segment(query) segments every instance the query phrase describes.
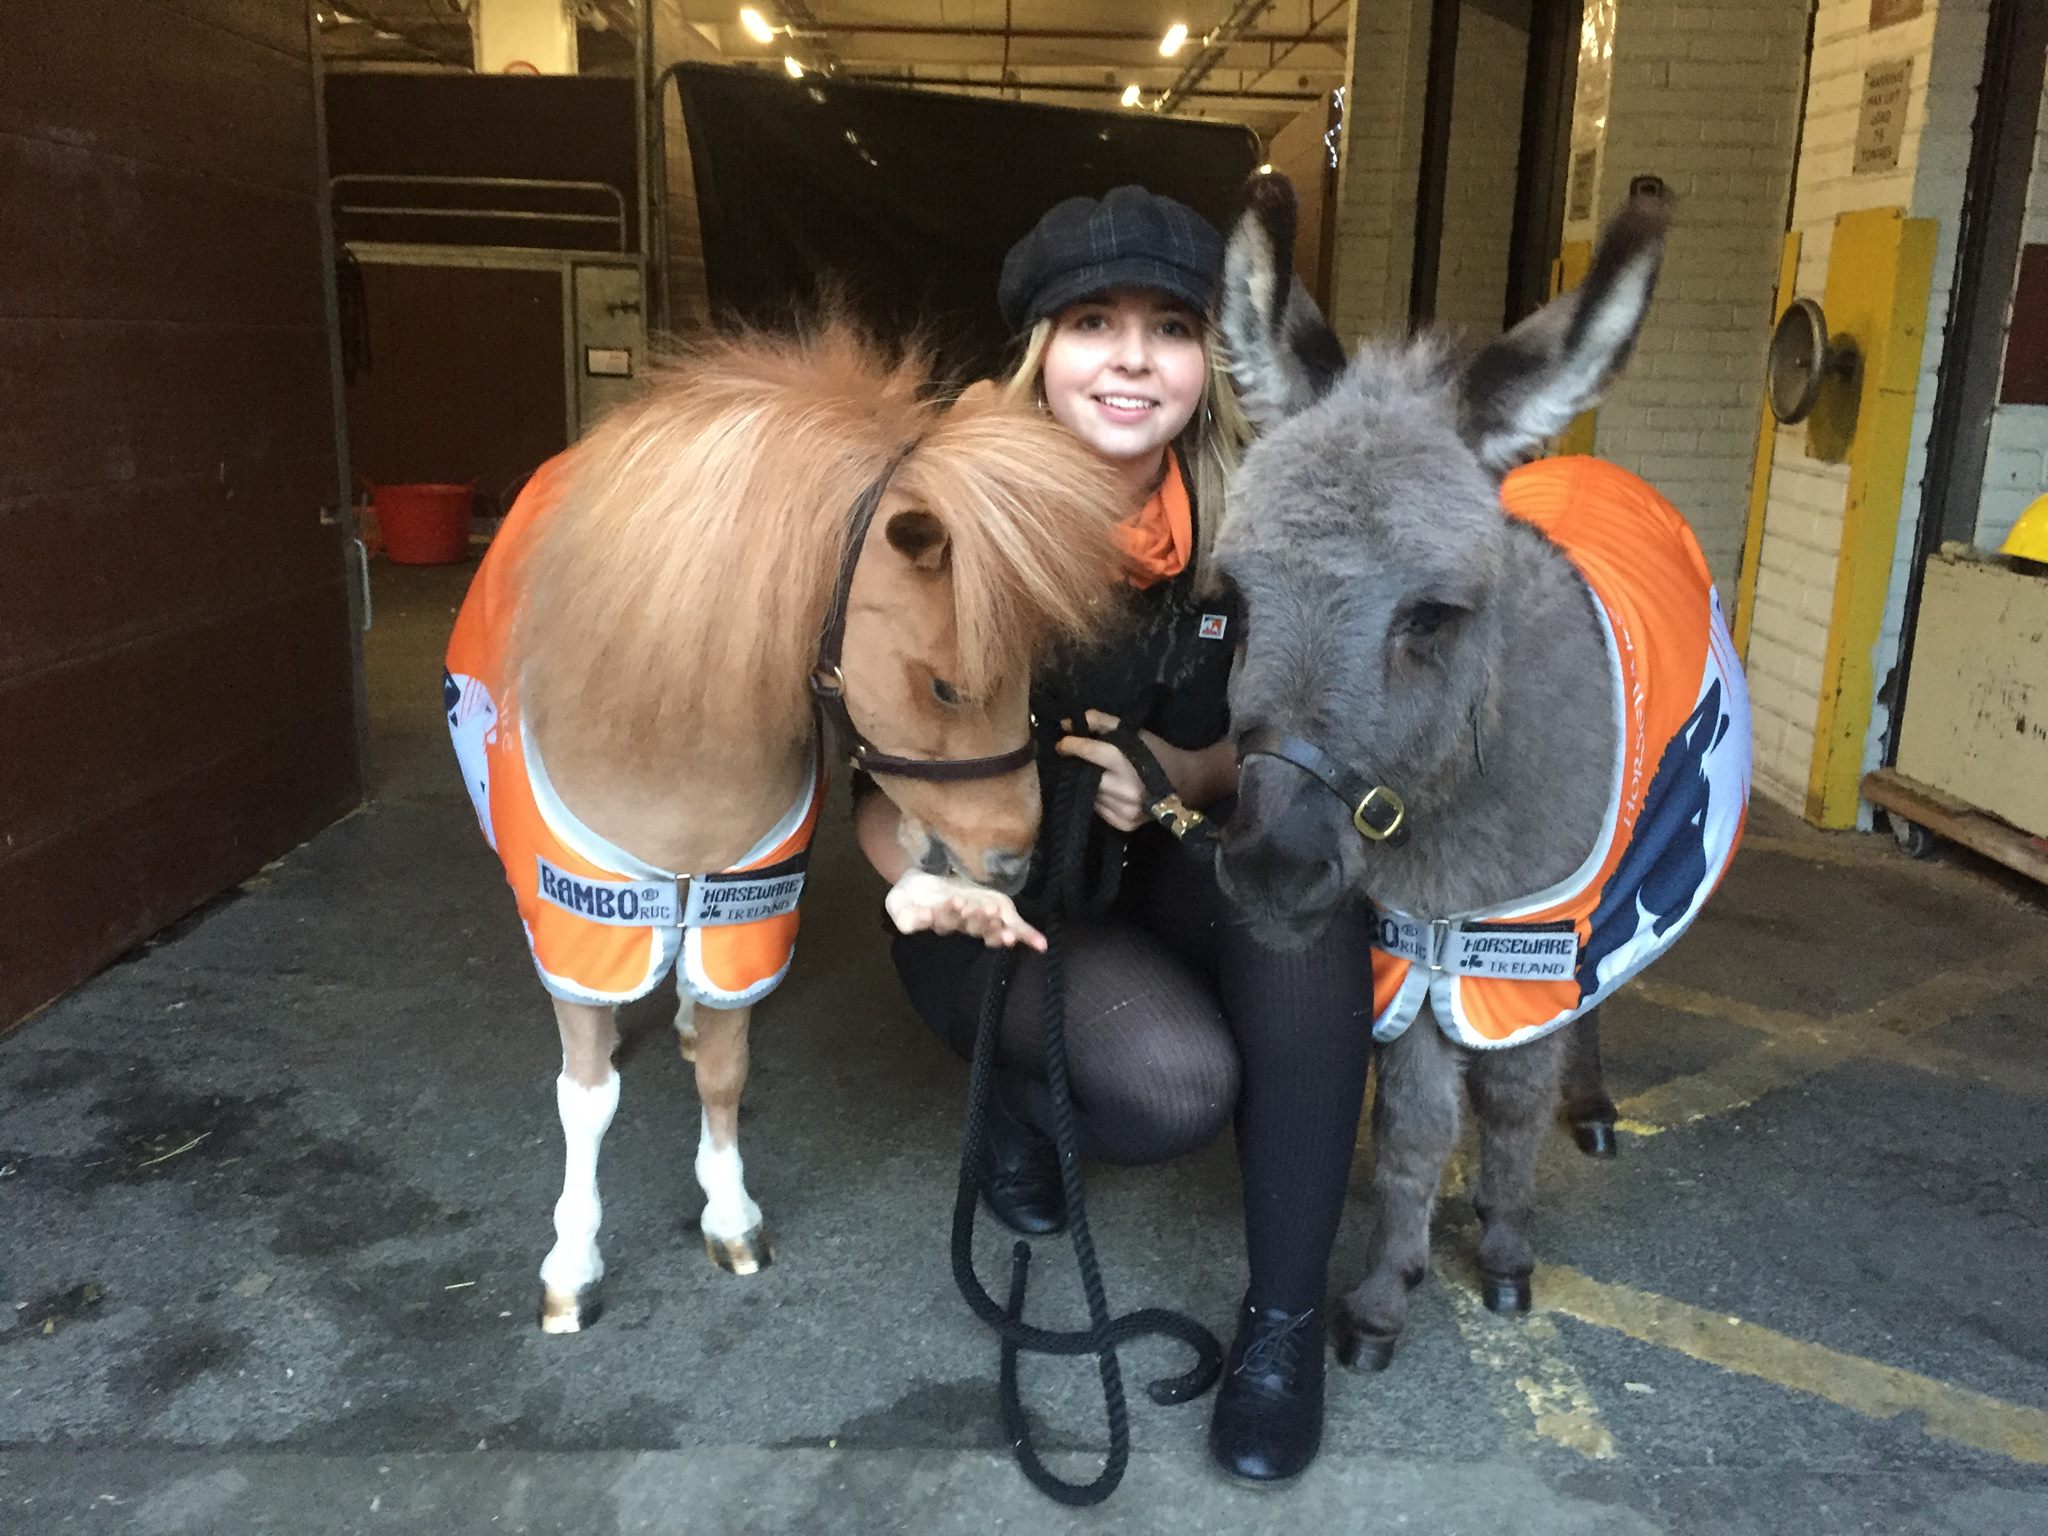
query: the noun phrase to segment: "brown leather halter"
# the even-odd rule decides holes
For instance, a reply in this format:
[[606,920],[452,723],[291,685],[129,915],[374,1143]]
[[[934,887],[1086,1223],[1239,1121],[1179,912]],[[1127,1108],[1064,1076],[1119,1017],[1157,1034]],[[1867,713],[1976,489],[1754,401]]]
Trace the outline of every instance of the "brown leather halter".
[[1005,753],[983,757],[939,759],[911,758],[880,751],[857,729],[847,710],[841,661],[851,586],[870,526],[894,473],[917,446],[914,441],[903,446],[856,500],[850,515],[850,530],[814,666],[809,682],[821,734],[829,732],[849,755],[853,768],[872,773],[937,782],[953,782],[996,777],[1022,769],[1035,759],[1035,744],[1030,740]]

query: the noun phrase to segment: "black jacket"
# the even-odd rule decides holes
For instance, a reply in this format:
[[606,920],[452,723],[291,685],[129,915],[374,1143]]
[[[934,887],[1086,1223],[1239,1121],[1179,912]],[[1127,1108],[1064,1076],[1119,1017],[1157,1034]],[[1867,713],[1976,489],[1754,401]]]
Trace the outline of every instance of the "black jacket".
[[[1149,730],[1183,751],[1211,746],[1229,732],[1227,684],[1237,638],[1239,607],[1236,592],[1228,588],[1198,597],[1192,568],[1149,587],[1124,592],[1120,617],[1097,645],[1055,654],[1033,683],[1032,704],[1041,786],[1048,798],[1059,774],[1072,771],[1072,761],[1052,752],[1067,719],[1079,726],[1087,709],[1105,712],[1134,727]],[[1032,897],[1050,855],[1051,815],[1041,829]],[[1189,483],[1191,519],[1202,516]],[[1098,845],[1109,829],[1097,821],[1093,839]],[[1148,826],[1136,836],[1166,835]]]

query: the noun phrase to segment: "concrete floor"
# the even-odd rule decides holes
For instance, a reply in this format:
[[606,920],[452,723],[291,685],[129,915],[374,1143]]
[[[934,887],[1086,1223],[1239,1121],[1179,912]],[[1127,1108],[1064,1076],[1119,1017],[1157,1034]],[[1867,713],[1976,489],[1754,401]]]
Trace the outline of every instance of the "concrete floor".
[[[908,1017],[874,930],[878,891],[837,818],[822,838],[797,972],[759,1016],[744,1141],[752,1186],[779,1238],[780,1262],[749,1281],[711,1269],[693,1232],[695,1099],[656,1002],[627,1010],[624,1104],[604,1151],[608,1315],[582,1337],[542,1337],[531,1320],[560,1159],[551,1088],[557,1045],[498,874],[461,795],[438,716],[437,655],[466,573],[383,570],[370,652],[377,777],[373,803],[0,1041],[0,1532],[187,1532],[1321,1530],[1437,1533],[2048,1532],[2048,907],[2039,894],[1961,856],[1910,865],[1881,838],[1824,838],[1760,807],[1740,863],[1692,937],[1609,1013],[1608,1059],[1631,1129],[1617,1163],[1592,1164],[1555,1137],[1543,1165],[1537,1315],[1505,1323],[1480,1310],[1469,1289],[1470,1203],[1452,1193],[1409,1338],[1384,1376],[1333,1375],[1325,1455],[1290,1491],[1240,1491],[1207,1469],[1206,1405],[1160,1410],[1137,1396],[1130,1476],[1107,1510],[1074,1517],[1031,1493],[1010,1463],[993,1411],[994,1344],[955,1296],[943,1259],[963,1074]],[[1097,1172],[1089,1187],[1113,1302],[1179,1305],[1223,1328],[1243,1279],[1234,1164],[1226,1145],[1165,1169]],[[1032,1363],[1026,1391],[1056,1439],[1083,1451],[1102,1435],[1089,1365]],[[1064,1250],[1043,1252],[1041,1315],[1080,1316]],[[1363,1205],[1339,1240],[1338,1277],[1359,1272]],[[1177,1362],[1149,1345],[1126,1357],[1135,1383]]]

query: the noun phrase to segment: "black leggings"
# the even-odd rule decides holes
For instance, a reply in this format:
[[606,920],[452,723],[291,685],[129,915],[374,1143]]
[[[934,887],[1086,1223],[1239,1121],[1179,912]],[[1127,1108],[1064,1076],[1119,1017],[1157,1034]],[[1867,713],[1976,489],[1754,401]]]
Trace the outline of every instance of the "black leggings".
[[[1234,1113],[1254,1305],[1300,1310],[1322,1304],[1329,1254],[1341,1216],[1371,1051],[1370,928],[1363,908],[1347,908],[1309,950],[1287,955],[1263,948],[1237,921],[1206,866],[1164,833],[1148,828],[1135,835],[1116,911],[1099,924],[1069,923],[1065,933],[1066,1029],[1074,1098],[1085,1156],[1122,1164],[1145,1164],[1182,1155],[1210,1141]],[[994,956],[971,937],[918,934],[896,937],[892,956],[914,1007],[932,1030],[963,1058],[969,1055]],[[1010,1108],[1045,1129],[1050,1123],[1039,1036],[1044,963],[1028,950],[1020,955],[999,1033],[999,1088]]]

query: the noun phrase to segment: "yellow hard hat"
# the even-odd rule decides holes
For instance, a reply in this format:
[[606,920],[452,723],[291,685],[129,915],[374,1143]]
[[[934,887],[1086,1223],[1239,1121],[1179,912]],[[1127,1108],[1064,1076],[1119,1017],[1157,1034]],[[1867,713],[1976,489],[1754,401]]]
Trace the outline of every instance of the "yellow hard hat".
[[2000,553],[2036,562],[2048,563],[2048,494],[2043,494],[2030,504],[2010,530],[2000,547]]

